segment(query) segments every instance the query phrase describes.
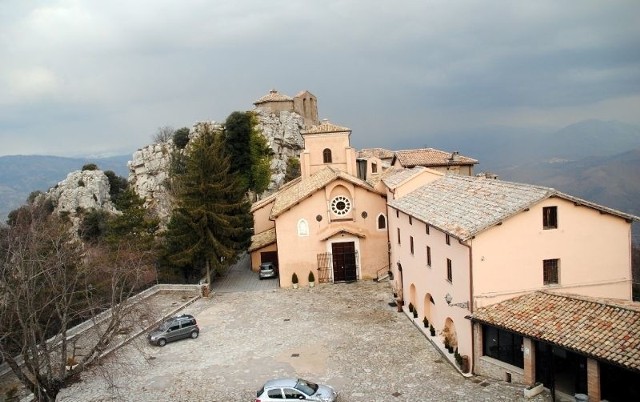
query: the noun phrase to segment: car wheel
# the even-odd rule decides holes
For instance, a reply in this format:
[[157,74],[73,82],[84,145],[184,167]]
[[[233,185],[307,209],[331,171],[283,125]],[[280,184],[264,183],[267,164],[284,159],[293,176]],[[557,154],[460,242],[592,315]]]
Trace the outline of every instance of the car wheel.
[[258,278],[261,280],[264,278],[261,276]]
[[199,332],[197,331],[193,331],[191,334],[191,338],[194,339],[198,338],[199,334]]
[[162,347],[166,345],[166,340],[164,339],[160,339],[158,342],[158,346]]

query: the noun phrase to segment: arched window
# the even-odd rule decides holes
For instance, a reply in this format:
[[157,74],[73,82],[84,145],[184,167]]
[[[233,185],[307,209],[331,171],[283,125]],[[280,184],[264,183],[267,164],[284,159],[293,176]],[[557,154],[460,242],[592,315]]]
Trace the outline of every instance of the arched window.
[[323,150],[323,163],[332,163],[332,159],[331,150],[327,148]]
[[309,227],[308,222],[304,219],[300,219],[298,222],[297,226],[298,236],[309,236]]
[[384,214],[380,214],[377,219],[377,228],[381,230],[384,229],[386,229],[386,218]]

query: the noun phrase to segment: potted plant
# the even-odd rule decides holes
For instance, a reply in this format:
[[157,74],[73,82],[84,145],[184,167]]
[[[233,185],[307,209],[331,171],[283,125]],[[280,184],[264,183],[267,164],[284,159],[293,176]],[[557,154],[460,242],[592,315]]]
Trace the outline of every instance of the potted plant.
[[418,312],[416,308],[414,307],[413,313],[413,317],[416,318],[418,317]]
[[413,312],[414,311],[414,307],[412,303],[408,303],[410,304],[408,306],[409,312]]
[[435,328],[430,324],[429,323],[429,328],[430,334],[433,338],[436,334]]
[[456,363],[461,370],[462,368],[462,356],[459,354],[458,349],[459,348],[455,348],[454,355],[454,356]]
[[294,272],[292,275],[292,284],[294,289],[297,289],[298,287],[298,277],[296,273]]
[[429,328],[429,322],[426,316],[423,318],[423,322],[424,328]]
[[309,287],[313,287],[315,284],[315,277],[313,273],[313,271],[310,271],[308,276],[309,286]]

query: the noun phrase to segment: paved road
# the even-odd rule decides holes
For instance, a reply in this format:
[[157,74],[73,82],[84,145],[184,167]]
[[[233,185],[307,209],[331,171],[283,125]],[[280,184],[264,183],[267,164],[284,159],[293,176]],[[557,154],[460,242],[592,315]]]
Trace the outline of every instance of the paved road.
[[279,287],[279,282],[278,278],[259,280],[258,273],[251,270],[249,254],[244,254],[236,264],[231,267],[224,277],[217,277],[212,281],[211,288],[214,293],[236,292],[240,291],[244,292],[251,291],[274,290]]
[[[81,381],[62,391],[58,402],[93,401],[253,401],[257,389],[269,378],[284,376],[299,376],[332,385],[340,392],[340,402],[436,401],[524,401],[522,387],[477,377],[465,379],[449,364],[405,315],[389,305],[391,296],[388,283],[361,282],[350,284],[323,284],[312,289],[253,289],[270,283],[240,270],[246,277],[221,281],[214,286],[215,293],[211,298],[198,300],[185,311],[195,314],[201,327],[201,337],[169,344],[163,348],[150,346],[141,338],[120,350],[103,365],[83,374]],[[543,395],[527,401],[539,402],[550,400]],[[245,288],[252,291],[230,291]],[[255,283],[248,283],[251,277]]]

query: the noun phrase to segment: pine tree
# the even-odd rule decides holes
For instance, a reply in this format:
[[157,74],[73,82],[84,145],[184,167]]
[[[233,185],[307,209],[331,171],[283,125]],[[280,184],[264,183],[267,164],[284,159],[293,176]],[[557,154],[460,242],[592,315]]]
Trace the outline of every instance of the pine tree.
[[225,153],[223,135],[206,128],[200,136],[192,140],[185,161],[184,172],[173,178],[180,183],[176,196],[176,205],[168,229],[166,240],[167,261],[177,266],[184,267],[203,266],[206,271],[206,282],[210,283],[211,271],[221,272],[224,268],[235,261],[239,252],[245,249],[250,239],[252,222],[249,212],[250,206],[244,195],[244,188],[240,183],[237,175],[230,172],[230,162]]

